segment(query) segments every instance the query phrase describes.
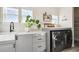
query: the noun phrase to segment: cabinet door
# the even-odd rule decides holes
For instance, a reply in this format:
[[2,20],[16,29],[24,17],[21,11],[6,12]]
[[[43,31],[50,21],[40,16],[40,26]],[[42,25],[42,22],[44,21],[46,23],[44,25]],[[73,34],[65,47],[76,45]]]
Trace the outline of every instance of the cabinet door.
[[0,45],[0,52],[15,52],[15,49],[14,44],[3,44],[5,45]]
[[32,52],[32,34],[24,34],[20,35],[17,35],[16,38],[16,52]]

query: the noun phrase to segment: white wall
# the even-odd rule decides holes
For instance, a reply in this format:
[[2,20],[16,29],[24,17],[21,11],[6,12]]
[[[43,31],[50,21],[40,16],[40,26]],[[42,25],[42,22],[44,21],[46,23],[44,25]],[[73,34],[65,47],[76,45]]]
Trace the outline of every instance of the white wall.
[[42,23],[43,19],[43,13],[47,12],[47,14],[54,15],[58,15],[59,9],[60,8],[54,7],[34,7],[33,10],[33,14],[34,18],[39,19]]
[[2,31],[2,21],[3,17],[2,14],[2,10],[3,10],[1,6],[0,9],[0,31]]
[[65,21],[60,18],[59,20],[59,24],[63,27],[72,27],[72,22],[73,24],[72,20],[73,22],[72,18],[73,14],[73,10],[72,7],[62,7],[61,9],[60,7],[59,15],[60,17],[64,17],[64,16],[68,19]]

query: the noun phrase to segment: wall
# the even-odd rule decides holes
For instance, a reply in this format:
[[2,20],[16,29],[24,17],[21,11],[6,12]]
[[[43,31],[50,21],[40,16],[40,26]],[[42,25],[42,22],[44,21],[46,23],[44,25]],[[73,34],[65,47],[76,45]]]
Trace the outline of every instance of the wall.
[[[72,27],[73,23],[72,25],[73,22],[71,21],[73,21],[72,16],[73,14],[72,7],[61,7],[59,13],[59,18],[60,16],[59,20],[59,24],[63,27]],[[61,19],[65,16],[67,20],[66,21]]]
[[43,21],[43,13],[47,12],[47,14],[54,15],[58,15],[59,9],[58,7],[34,7],[33,10],[33,14],[34,18],[36,18],[40,20],[42,23]]
[[2,31],[2,21],[3,17],[2,14],[2,10],[3,10],[1,6],[0,9],[0,31]]

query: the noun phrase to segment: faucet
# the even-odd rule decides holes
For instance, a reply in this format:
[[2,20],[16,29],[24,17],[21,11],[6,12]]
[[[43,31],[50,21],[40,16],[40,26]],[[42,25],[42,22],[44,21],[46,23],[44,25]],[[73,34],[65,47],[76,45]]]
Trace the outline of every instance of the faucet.
[[10,32],[13,32],[14,30],[14,22],[10,22]]

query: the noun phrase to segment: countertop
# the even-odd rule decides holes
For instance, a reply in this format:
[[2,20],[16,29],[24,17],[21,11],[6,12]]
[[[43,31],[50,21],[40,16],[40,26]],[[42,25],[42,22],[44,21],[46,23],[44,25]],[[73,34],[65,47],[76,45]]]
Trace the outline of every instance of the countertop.
[[20,32],[16,33],[16,35],[27,34],[38,34],[42,35],[42,34],[47,32],[42,31],[31,31],[29,32]]
[[41,34],[41,35],[46,32],[42,31],[32,31],[34,32],[31,31],[29,32],[0,32],[0,42],[2,42],[7,41],[5,42],[10,41],[15,41],[15,35],[19,35],[28,34]]
[[52,28],[43,28],[43,30],[68,30],[73,28],[69,28],[61,27],[56,27]]

